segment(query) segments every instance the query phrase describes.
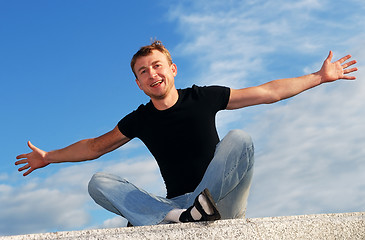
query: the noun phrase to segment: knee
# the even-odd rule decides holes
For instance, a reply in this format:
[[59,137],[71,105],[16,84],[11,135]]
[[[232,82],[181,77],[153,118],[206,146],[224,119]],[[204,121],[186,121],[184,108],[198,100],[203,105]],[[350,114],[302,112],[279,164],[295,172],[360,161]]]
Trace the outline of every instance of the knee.
[[92,177],[89,182],[89,188],[92,187],[96,186],[100,184],[100,182],[102,182],[105,177],[105,174],[100,172],[96,172],[98,173],[95,173]]
[[249,169],[251,168],[254,163],[254,147],[252,139],[250,135],[244,131],[242,130],[234,129],[236,130],[231,130],[226,136],[230,139],[230,143],[234,146],[241,152],[243,157],[248,160],[249,165]]
[[242,130],[236,129],[235,130],[231,130],[227,135],[232,141],[238,143],[242,143],[249,147],[253,146],[253,142],[251,136],[246,132]]
[[103,173],[95,173],[90,180],[88,186],[88,191],[91,196],[92,196],[98,191],[101,181],[101,180],[103,177]]
[[107,189],[113,187],[115,184],[120,183],[127,182],[126,180],[113,175],[101,172],[97,172],[99,173],[95,173],[90,180],[88,186],[88,191],[91,196],[92,196],[99,193],[104,189]]

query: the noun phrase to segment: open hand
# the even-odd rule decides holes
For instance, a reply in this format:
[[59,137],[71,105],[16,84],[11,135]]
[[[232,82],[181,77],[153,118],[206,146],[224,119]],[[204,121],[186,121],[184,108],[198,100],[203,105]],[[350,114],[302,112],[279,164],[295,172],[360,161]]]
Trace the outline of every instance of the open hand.
[[354,60],[347,62],[346,61],[351,58],[351,55],[348,55],[332,63],[333,52],[331,50],[326,60],[324,62],[321,69],[318,73],[321,77],[322,79],[322,83],[335,81],[339,79],[353,80],[357,78],[354,76],[346,75],[348,74],[358,70],[356,67],[352,68],[348,68],[357,62]]
[[50,164],[46,162],[45,159],[46,152],[36,147],[29,141],[28,140],[28,145],[32,152],[26,154],[22,154],[16,157],[16,159],[22,159],[20,160],[15,162],[15,165],[26,164],[18,169],[19,172],[26,170],[27,170],[23,175],[23,176],[27,176],[29,174],[33,171],[39,168],[42,168]]

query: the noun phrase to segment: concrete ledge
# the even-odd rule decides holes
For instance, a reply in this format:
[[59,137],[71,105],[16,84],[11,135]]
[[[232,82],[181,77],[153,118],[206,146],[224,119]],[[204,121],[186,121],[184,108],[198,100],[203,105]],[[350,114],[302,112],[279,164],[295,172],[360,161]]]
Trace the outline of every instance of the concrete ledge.
[[256,218],[248,219],[223,220],[210,223],[197,223],[175,224],[126,228],[101,229],[65,232],[61,232],[0,237],[0,239],[7,240],[60,239],[134,239],[210,239],[293,239],[365,239],[365,212],[358,213],[324,214],[281,217]]

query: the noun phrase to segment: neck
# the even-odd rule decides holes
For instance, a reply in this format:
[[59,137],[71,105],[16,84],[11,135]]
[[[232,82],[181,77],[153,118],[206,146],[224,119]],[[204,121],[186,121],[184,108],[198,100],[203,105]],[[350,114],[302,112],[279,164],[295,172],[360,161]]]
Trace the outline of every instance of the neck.
[[172,107],[178,100],[179,96],[178,92],[176,88],[173,88],[168,95],[162,98],[151,98],[151,100],[155,108],[159,110],[165,110]]

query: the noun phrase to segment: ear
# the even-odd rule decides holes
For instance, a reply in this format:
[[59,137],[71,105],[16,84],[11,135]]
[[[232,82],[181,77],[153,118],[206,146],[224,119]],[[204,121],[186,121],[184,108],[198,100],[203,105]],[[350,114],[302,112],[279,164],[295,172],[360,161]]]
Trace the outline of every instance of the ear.
[[136,78],[135,80],[139,88],[142,90],[140,81]]
[[173,63],[173,65],[172,63],[170,67],[173,73],[173,76],[176,77],[177,73],[177,65]]

